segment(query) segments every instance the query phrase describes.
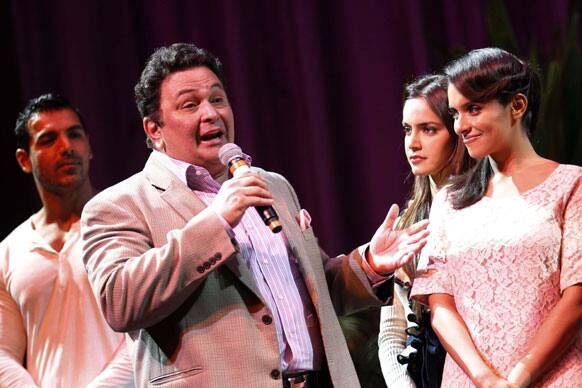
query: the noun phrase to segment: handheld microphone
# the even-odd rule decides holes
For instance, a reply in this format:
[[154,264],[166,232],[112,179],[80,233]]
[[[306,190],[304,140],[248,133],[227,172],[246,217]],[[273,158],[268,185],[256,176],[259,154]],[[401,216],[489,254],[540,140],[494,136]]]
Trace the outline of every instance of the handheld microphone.
[[[241,147],[233,143],[227,143],[220,148],[219,153],[219,158],[222,163],[223,164],[228,167],[229,171],[232,176],[237,176],[243,173],[251,171],[250,167],[244,158]],[[256,206],[255,208],[261,217],[263,221],[273,233],[279,233],[282,229],[282,225],[276,212],[272,206]]]

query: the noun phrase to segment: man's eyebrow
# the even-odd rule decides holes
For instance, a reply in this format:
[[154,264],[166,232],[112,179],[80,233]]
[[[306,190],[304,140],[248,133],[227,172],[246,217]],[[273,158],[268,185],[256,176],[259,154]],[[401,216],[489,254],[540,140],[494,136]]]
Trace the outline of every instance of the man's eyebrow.
[[[176,97],[178,97],[184,94],[191,93],[201,89],[199,88],[188,88],[184,89],[181,89],[176,95]],[[210,86],[210,89],[217,89],[224,90],[224,89],[223,85],[219,82],[216,82]]]
[[84,130],[84,127],[80,124],[77,124],[73,125],[67,128],[67,131],[76,130]]

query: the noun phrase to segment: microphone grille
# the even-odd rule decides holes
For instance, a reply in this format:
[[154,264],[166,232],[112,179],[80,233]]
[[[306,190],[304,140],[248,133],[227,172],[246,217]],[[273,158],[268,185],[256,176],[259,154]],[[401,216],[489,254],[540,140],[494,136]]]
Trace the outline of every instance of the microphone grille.
[[222,146],[219,150],[219,159],[223,165],[227,166],[232,159],[237,158],[242,158],[243,156],[242,149],[237,145],[233,143],[227,143]]

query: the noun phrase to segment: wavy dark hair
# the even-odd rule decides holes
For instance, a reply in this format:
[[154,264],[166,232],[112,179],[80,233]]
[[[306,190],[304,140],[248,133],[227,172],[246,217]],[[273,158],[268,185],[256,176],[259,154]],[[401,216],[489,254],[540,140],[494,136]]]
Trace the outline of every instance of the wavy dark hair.
[[[515,95],[522,94],[526,97],[528,102],[526,111],[522,119],[523,128],[530,139],[536,127],[540,102],[541,90],[541,84],[538,72],[531,64],[500,48],[483,48],[472,51],[460,58],[451,62],[444,68],[449,84],[453,85],[464,97],[473,102],[484,103],[494,100],[505,106],[509,103]],[[477,162],[474,168],[453,181],[449,191],[451,193],[453,209],[461,209],[467,207],[479,201],[485,194],[489,180],[493,171],[488,158],[486,157]]]
[[64,97],[60,95],[51,93],[47,93],[31,99],[28,101],[23,109],[18,115],[15,126],[16,147],[25,150],[28,154],[29,152],[30,135],[28,129],[28,124],[33,115],[44,112],[51,111],[55,111],[65,109],[69,109],[75,113],[78,117],[84,130],[86,131],[84,120],[79,109],[73,105]]
[[[220,60],[215,56],[206,50],[198,47],[192,44],[184,43],[175,43],[169,46],[157,48],[147,61],[143,70],[139,81],[134,88],[135,99],[137,107],[142,119],[148,117],[160,126],[164,125],[160,116],[160,91],[162,83],[170,74],[196,67],[206,67],[212,71],[218,78],[226,90],[226,82]],[[148,137],[147,141],[148,147],[152,148],[151,140]]]
[[[439,118],[447,129],[451,140],[449,144],[450,153],[447,162],[441,167],[441,175],[446,177],[458,175],[467,171],[474,165],[474,161],[468,154],[460,137],[455,133],[453,119],[449,112],[447,93],[447,77],[442,74],[429,74],[417,78],[405,86],[404,93],[404,102],[411,99],[420,98],[424,99],[430,108]],[[396,228],[403,229],[421,220],[428,218],[433,198],[431,193],[429,176],[416,176],[407,203],[409,204],[400,217]],[[416,271],[417,259],[403,268],[409,277],[413,279]]]

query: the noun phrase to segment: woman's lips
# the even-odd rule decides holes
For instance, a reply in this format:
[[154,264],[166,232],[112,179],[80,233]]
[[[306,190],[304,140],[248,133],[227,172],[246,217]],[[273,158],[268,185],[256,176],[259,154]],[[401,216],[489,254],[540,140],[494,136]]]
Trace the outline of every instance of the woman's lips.
[[416,164],[421,162],[427,158],[417,155],[413,155],[409,157],[409,159],[412,164]]
[[463,137],[463,141],[465,145],[469,144],[477,140],[481,135],[479,134],[475,134],[473,135],[465,136]]

